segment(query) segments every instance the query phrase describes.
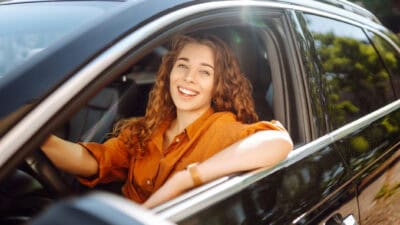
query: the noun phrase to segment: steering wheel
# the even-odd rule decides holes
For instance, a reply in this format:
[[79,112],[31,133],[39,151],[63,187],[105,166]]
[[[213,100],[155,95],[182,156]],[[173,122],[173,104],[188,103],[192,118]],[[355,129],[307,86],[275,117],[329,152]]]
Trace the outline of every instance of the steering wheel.
[[[25,159],[24,163],[17,168],[14,172],[10,174],[3,180],[1,180],[0,189],[0,215],[0,224],[25,224],[32,218],[39,213],[46,207],[51,204],[61,196],[66,196],[71,193],[69,186],[61,174],[44,154],[42,151],[37,149],[37,150],[27,157]],[[36,185],[38,181],[42,185]]]
[[52,163],[42,151],[38,149],[26,158],[25,161],[28,166],[34,174],[33,175],[43,186],[53,192],[60,195],[67,195],[71,193],[70,184],[67,183],[65,178],[61,175],[61,173]]

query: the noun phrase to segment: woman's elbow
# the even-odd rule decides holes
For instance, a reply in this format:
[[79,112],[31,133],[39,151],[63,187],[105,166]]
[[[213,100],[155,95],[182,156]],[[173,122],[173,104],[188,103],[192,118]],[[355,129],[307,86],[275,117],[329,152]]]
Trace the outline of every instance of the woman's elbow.
[[286,150],[286,154],[285,159],[289,153],[293,150],[293,142],[288,132],[280,132],[282,133],[280,138],[282,142],[282,148],[285,152]]
[[293,150],[293,144],[292,140],[289,135],[285,132],[278,132],[280,133],[275,133],[272,138],[267,138],[261,147],[262,152],[260,155],[260,167],[271,167],[277,164],[287,158],[289,153]]
[[286,159],[288,155],[293,149],[293,143],[290,137],[289,136],[287,137],[280,138],[276,140],[276,151],[280,153],[279,161]]

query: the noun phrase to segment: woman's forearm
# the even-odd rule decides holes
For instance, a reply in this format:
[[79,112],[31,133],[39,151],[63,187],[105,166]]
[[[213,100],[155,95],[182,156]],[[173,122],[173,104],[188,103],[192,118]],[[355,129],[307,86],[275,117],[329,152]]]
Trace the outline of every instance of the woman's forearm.
[[[287,157],[293,146],[291,139],[287,133],[278,131],[260,131],[228,147],[201,163],[197,164],[197,170],[199,177],[203,183],[211,181],[220,177],[228,175],[236,172],[252,170],[264,167],[272,167]],[[144,207],[153,207],[173,198],[194,186],[194,183],[190,174],[187,170],[183,170],[176,173],[157,191],[144,203]]]
[[160,189],[158,189],[152,196],[151,194],[150,198],[142,205],[147,208],[151,208],[161,204],[167,201],[176,197],[187,190],[193,187],[194,185],[190,175],[186,170],[183,170],[176,173],[171,177],[162,185]]
[[207,182],[223,176],[231,174],[236,172],[252,170],[265,167],[271,167],[285,159],[293,147],[292,141],[286,132],[267,130],[269,131],[261,131],[254,134],[226,148],[203,162],[197,166],[198,172],[200,177],[203,182]]
[[88,177],[97,174],[98,167],[98,163],[94,158],[85,148],[78,144],[64,140],[52,134],[45,142],[41,147],[42,150],[51,161],[60,169],[72,174],[80,176]]

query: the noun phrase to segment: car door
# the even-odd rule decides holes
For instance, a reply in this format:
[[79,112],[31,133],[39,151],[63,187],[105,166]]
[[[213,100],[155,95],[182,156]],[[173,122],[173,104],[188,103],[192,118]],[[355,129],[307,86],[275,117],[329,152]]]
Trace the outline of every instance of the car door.
[[[314,52],[321,72],[322,88],[326,101],[329,123],[330,134],[335,143],[334,148],[341,152],[346,161],[346,165],[352,172],[350,181],[357,185],[358,205],[360,212],[360,218],[355,217],[362,224],[396,223],[398,216],[396,202],[398,198],[399,145],[399,101],[393,88],[393,82],[398,76],[398,53],[390,39],[382,34],[379,35],[370,31],[370,38],[368,37],[363,25],[326,17],[309,14],[304,14],[304,20],[313,39]],[[378,54],[376,49],[382,49],[382,54]],[[391,51],[385,50],[391,46]],[[394,72],[389,73],[388,68]],[[374,40],[375,46],[370,40]],[[343,219],[346,215],[341,215]]]
[[[384,134],[375,134],[375,141],[381,141],[382,150],[369,148],[367,153],[363,153],[374,155],[374,160],[358,155],[352,155],[360,160],[364,159],[369,168],[361,172],[359,184],[359,204],[362,224],[374,224],[387,223],[396,224],[400,222],[400,217],[398,211],[400,200],[400,140],[399,138],[400,112],[398,108],[382,117],[375,124],[374,130],[377,131],[379,127]],[[400,67],[400,49],[398,43],[398,39],[391,40],[388,31],[384,34],[376,32],[366,31],[370,38],[390,76],[394,90],[396,91],[397,105],[400,98],[398,91],[399,90]],[[374,151],[383,151],[380,155]]]

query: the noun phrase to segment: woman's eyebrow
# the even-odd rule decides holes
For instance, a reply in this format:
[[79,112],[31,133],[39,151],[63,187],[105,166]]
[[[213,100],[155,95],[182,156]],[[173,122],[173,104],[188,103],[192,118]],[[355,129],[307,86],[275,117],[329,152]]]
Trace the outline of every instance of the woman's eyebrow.
[[180,60],[187,61],[188,63],[189,59],[185,57],[181,57],[176,60],[178,61]]
[[[182,60],[182,61],[189,62],[190,61],[189,58],[183,57],[181,57],[177,59],[177,61]],[[200,63],[200,65],[210,67],[212,69],[213,69],[215,68],[211,65],[207,63]]]
[[213,69],[215,68],[211,65],[206,63],[201,63],[201,65],[209,67],[212,69]]

